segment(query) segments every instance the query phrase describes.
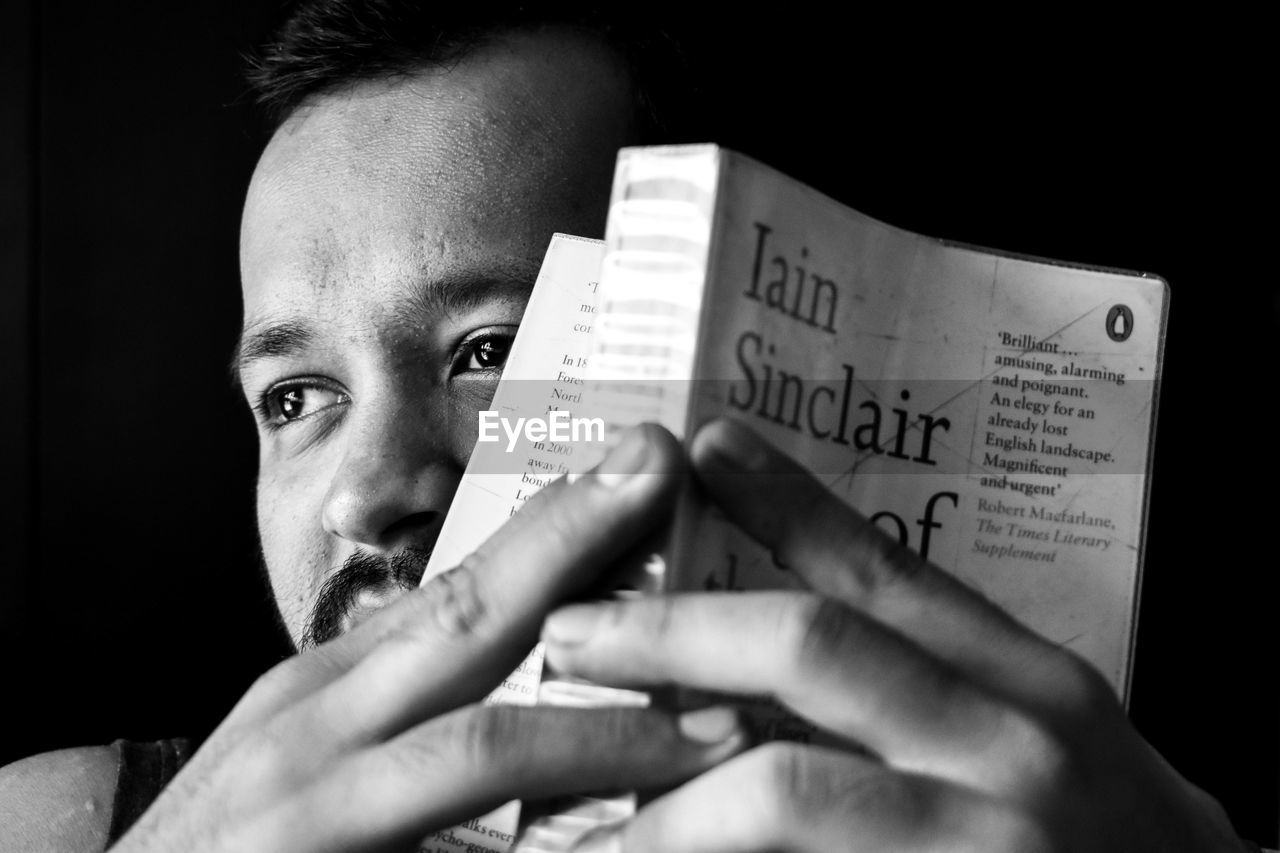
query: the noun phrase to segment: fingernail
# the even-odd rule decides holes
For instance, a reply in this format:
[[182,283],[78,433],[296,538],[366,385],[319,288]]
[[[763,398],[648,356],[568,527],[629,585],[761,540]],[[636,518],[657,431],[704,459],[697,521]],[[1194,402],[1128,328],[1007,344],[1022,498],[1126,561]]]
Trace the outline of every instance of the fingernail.
[[677,722],[678,728],[687,739],[704,744],[716,744],[724,742],[740,731],[738,715],[731,707],[718,706],[686,712],[680,715]]
[[768,446],[749,428],[731,419],[723,418],[713,422],[699,432],[693,446],[693,458],[720,464],[728,468],[751,472],[761,472],[769,469],[772,457]]
[[548,642],[558,645],[574,645],[586,642],[596,632],[608,605],[583,604],[563,607],[548,616],[543,627],[542,638]]
[[622,839],[619,825],[592,831],[575,842],[570,853],[622,853]]
[[596,469],[595,473],[599,482],[609,488],[616,488],[628,480],[630,476],[643,470],[649,454],[649,443],[641,429],[633,428],[624,435],[620,442],[606,457]]

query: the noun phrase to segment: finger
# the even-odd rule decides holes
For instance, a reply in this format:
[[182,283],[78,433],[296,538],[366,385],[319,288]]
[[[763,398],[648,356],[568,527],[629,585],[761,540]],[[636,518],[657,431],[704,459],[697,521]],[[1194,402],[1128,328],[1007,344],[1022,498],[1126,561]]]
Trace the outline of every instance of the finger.
[[648,804],[626,824],[583,838],[573,850],[578,853],[662,850],[666,853],[742,853],[746,851],[789,851],[823,853],[834,851],[1016,851],[1024,853],[1047,849],[1037,829],[994,800],[930,777],[901,773],[846,753],[776,741],[738,756]]
[[[588,585],[637,538],[665,517],[679,480],[681,450],[670,434],[655,427],[644,427],[630,432],[593,474],[539,493],[508,523],[460,565],[425,585],[398,611],[391,625],[378,627],[375,647],[338,681],[318,692],[316,698],[334,727],[363,730],[363,737],[382,738],[411,723],[482,698],[519,663],[536,641],[538,628],[549,608]],[[359,654],[371,638],[364,635],[342,653]]]
[[572,483],[557,479],[527,501],[520,511],[459,566],[410,591],[347,634],[285,662],[264,676],[232,715],[231,723],[260,719],[293,704],[289,726],[303,732],[323,730],[334,747],[385,737],[411,723],[485,696],[532,648],[542,616],[553,604],[589,585],[629,544],[664,518],[681,477],[683,453],[670,434],[656,427],[643,427],[629,432],[594,473]]
[[692,457],[695,473],[728,518],[772,551],[776,560],[800,574],[815,589],[869,613],[995,689],[1029,700],[1059,682],[1060,649],[1026,629],[975,591],[923,559],[835,497],[807,471],[743,425],[720,419],[703,428],[694,439]]
[[297,826],[322,826],[317,849],[378,849],[417,840],[433,829],[453,825],[516,798],[549,798],[575,793],[672,786],[740,752],[748,740],[733,711],[715,707],[679,716],[653,709],[568,709],[473,705],[412,728],[383,744],[357,752],[314,790],[307,814],[290,814],[285,822]]
[[1051,735],[900,633],[839,602],[814,595],[780,591],[733,594],[691,594],[568,606],[550,615],[544,629],[548,664],[572,675],[616,686],[649,686],[673,683],[702,690],[743,695],[771,695],[790,709],[824,729],[868,747],[896,767],[971,784],[992,791],[1008,790],[1036,772],[1024,764]]

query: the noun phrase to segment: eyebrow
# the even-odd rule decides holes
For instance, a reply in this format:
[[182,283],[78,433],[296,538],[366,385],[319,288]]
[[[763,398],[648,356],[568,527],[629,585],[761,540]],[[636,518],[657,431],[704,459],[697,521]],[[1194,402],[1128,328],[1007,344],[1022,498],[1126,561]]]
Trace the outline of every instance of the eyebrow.
[[294,319],[275,323],[251,325],[242,332],[234,349],[229,369],[232,386],[239,389],[242,372],[251,364],[264,359],[288,357],[299,354],[307,348],[315,338],[315,333],[303,320]]
[[[469,271],[451,276],[444,281],[436,280],[420,283],[408,294],[394,301],[389,307],[393,322],[414,324],[429,316],[444,316],[471,311],[494,301],[511,301],[529,295],[540,266],[534,263],[515,263],[496,269]],[[262,360],[295,356],[305,351],[316,339],[317,333],[305,317],[294,317],[276,321],[269,320],[252,322],[245,328],[236,344],[229,367],[233,387],[240,388],[240,376],[250,365]]]
[[499,268],[480,271],[469,271],[451,276],[444,281],[430,281],[421,283],[408,294],[392,302],[390,307],[394,321],[410,324],[421,322],[423,317],[444,316],[472,311],[495,301],[513,301],[518,298],[527,299],[540,268],[538,263],[514,263]]

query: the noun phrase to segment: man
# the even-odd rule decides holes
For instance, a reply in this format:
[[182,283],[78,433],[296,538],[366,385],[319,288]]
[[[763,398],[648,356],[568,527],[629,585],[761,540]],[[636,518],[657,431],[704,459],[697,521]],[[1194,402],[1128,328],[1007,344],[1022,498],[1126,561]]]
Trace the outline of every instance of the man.
[[[644,136],[635,69],[600,31],[572,24],[490,23],[451,44],[416,33],[414,51],[386,46],[413,13],[394,4],[315,4],[287,30],[272,73],[287,114],[262,156],[245,205],[241,254],[246,318],[238,371],[260,433],[259,528],[272,586],[289,635],[304,652],[264,675],[120,843],[117,850],[412,850],[418,838],[511,799],[616,788],[669,789],[624,826],[584,839],[582,850],[1244,850],[1216,803],[1178,777],[1132,730],[1101,679],[1077,659],[1034,636],[934,568],[895,547],[812,483],[799,480],[782,516],[758,472],[787,464],[743,427],[718,422],[697,436],[688,463],[669,435],[653,428],[632,432],[591,477],[552,484],[468,561],[420,590],[414,587],[476,435],[476,410],[485,406],[551,231],[599,234],[615,149]],[[727,513],[809,581],[812,594],[713,595],[562,607],[601,576],[626,547],[659,523],[686,463]],[[559,668],[596,680],[774,693],[800,713],[871,748],[875,755],[779,744],[752,747],[731,711],[512,709],[477,704],[542,633]],[[74,850],[100,847],[111,816],[83,805],[112,802],[117,766],[100,751],[33,759],[8,771],[3,791],[26,799],[14,843]],[[343,44],[379,44],[387,58],[375,65],[346,62]],[[425,60],[421,42],[443,47],[435,61]]]

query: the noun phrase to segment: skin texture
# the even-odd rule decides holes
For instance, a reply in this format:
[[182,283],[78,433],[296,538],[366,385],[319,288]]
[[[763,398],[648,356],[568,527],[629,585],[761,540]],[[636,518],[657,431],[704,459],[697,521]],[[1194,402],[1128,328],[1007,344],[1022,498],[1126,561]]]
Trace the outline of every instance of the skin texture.
[[[1230,851],[1242,848],[1217,804],[1176,775],[1133,731],[1103,680],[1080,659],[1027,631],[972,591],[886,537],[744,427],[721,420],[699,431],[689,452],[656,426],[631,431],[594,474],[550,484],[463,564],[418,589],[378,586],[351,614],[340,637],[296,655],[262,676],[115,851],[412,851],[421,837],[513,798],[632,788],[660,792],[631,821],[581,839],[579,851],[1090,851]],[[386,556],[429,545],[455,487],[498,370],[467,342],[510,333],[552,229],[598,232],[612,151],[627,134],[624,75],[596,45],[564,32],[512,37],[451,69],[325,95],[288,122],[265,151],[246,204],[242,252],[246,316],[242,379],[249,403],[260,408],[259,518],[267,564],[285,622],[297,643],[322,585],[354,554]],[[688,467],[718,507],[809,583],[806,592],[695,594],[567,606],[664,521]],[[555,667],[599,682],[640,687],[675,683],[733,694],[767,694],[861,749],[777,743],[752,746],[733,712],[494,707],[479,702],[522,658],[541,632]],[[34,808],[50,814],[76,800],[69,795]]]
[[0,850],[57,850],[80,851],[100,849],[110,826],[113,791],[118,759],[111,747],[60,750],[33,756],[0,769]]
[[[518,36],[469,58],[448,72],[428,72],[398,82],[375,81],[318,99],[288,120],[266,148],[249,189],[242,226],[241,252],[246,338],[288,323],[307,327],[312,339],[291,354],[247,362],[240,375],[250,405],[290,380],[302,383],[304,416],[273,431],[268,412],[259,417],[261,442],[257,516],[266,563],[285,624],[296,643],[322,582],[357,549],[380,555],[432,543],[476,436],[476,411],[488,404],[498,372],[468,369],[462,347],[469,335],[513,333],[553,231],[601,234],[614,157],[631,130],[624,104],[629,84],[624,70],[595,42],[560,33],[558,51],[539,50],[537,36]],[[449,302],[466,287],[473,299]]]
[[810,584],[809,593],[688,594],[631,601],[572,605],[550,615],[544,629],[548,663],[564,672],[615,686],[642,687],[674,683],[729,694],[770,694],[800,715],[871,753],[775,742],[744,752],[650,804],[630,822],[585,839],[577,850],[788,851],[1227,851],[1243,849],[1219,805],[1177,775],[1134,731],[1103,678],[1076,655],[1030,632],[972,590],[908,550],[829,494],[821,484],[743,425],[718,420],[698,432],[691,451],[693,470],[713,503]]

